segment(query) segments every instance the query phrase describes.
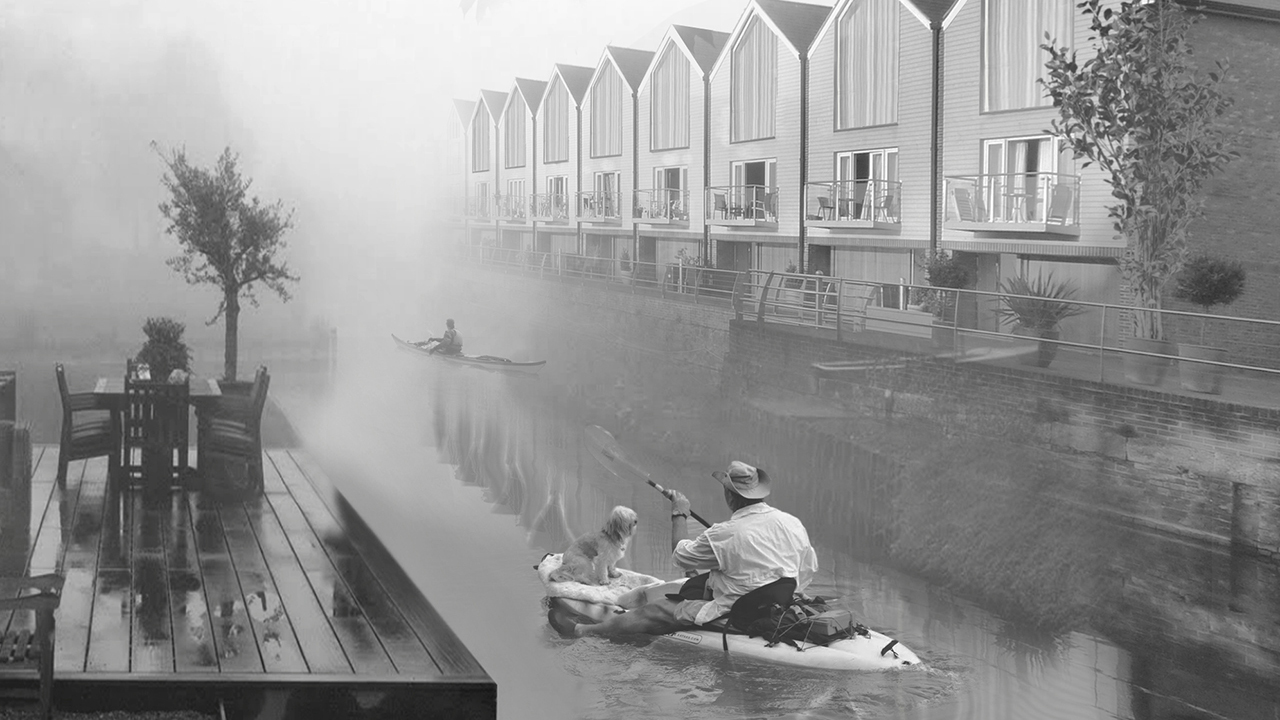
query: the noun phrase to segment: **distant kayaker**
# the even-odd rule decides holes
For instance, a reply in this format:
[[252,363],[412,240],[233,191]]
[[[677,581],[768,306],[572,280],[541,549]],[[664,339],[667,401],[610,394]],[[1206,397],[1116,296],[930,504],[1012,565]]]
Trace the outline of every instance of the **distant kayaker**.
[[817,557],[801,520],[764,502],[771,490],[768,474],[742,461],[732,461],[726,470],[712,474],[724,487],[724,498],[732,513],[730,520],[715,524],[690,541],[687,537],[687,519],[691,511],[688,499],[677,491],[671,491],[673,562],[684,571],[706,571],[686,581],[674,581],[646,589],[638,589],[618,599],[618,605],[634,609],[611,615],[598,624],[574,624],[573,615],[552,610],[548,620],[563,635],[665,634],[681,628],[702,625],[726,615],[739,597],[782,578],[796,579],[795,592],[803,592],[817,571]]
[[436,338],[437,337],[428,338],[427,343],[436,342],[437,344],[430,349],[429,353],[432,354],[439,352],[443,354],[452,355],[461,354],[462,348],[462,338],[455,328],[454,319],[447,319],[446,323],[447,329],[442,337]]

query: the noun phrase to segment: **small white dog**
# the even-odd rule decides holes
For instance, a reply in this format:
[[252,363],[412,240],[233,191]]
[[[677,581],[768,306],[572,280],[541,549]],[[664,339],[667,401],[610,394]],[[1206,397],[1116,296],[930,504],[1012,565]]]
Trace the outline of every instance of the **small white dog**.
[[561,567],[551,574],[550,580],[554,582],[577,582],[590,585],[608,585],[611,578],[620,576],[616,566],[625,554],[631,538],[638,523],[638,516],[631,508],[617,505],[612,511],[604,527],[599,531],[584,534],[575,540],[563,554]]

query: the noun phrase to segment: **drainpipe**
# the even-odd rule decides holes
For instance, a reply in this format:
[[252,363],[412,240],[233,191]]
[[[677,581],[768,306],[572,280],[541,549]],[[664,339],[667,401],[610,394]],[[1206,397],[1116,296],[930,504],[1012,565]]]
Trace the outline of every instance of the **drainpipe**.
[[805,219],[805,181],[807,176],[809,136],[808,127],[809,66],[807,54],[802,52],[800,56],[801,74],[800,139],[799,196],[800,202],[798,247],[799,255],[797,265],[799,273],[804,274],[806,270],[806,259],[807,225]]
[[580,218],[576,223],[576,242],[575,255],[584,255],[583,242],[582,223],[579,214],[581,203],[577,193],[581,193],[582,167],[582,149],[581,145],[582,127],[581,119],[582,114],[580,105],[575,104],[576,131],[575,148],[575,158],[576,170],[574,204],[573,209],[575,216]]
[[941,104],[942,82],[942,24],[936,20],[931,23],[933,60],[932,67],[931,98],[930,197],[930,226],[929,249],[930,256],[936,252],[939,246],[941,217],[939,191],[942,180],[940,163],[942,110]]
[[703,161],[704,165],[703,180],[703,197],[704,217],[702,225],[703,238],[701,255],[705,265],[710,264],[711,252],[710,225],[707,221],[707,214],[706,204],[707,196],[705,191],[710,188],[711,158],[711,88],[710,73],[704,73],[703,82],[704,86],[703,103],[704,107],[703,124]]
[[639,260],[638,247],[638,224],[634,215],[634,211],[636,198],[635,193],[638,188],[639,175],[638,168],[638,118],[639,114],[638,103],[638,93],[633,89],[632,97],[633,113],[633,121],[631,127],[633,151],[632,182],[632,200],[633,216],[631,225],[632,233],[632,246],[631,250],[632,270],[634,280],[635,267],[634,263]]
[[531,112],[531,122],[530,127],[532,136],[529,145],[530,154],[527,159],[530,164],[531,189],[535,191],[535,193],[526,193],[525,200],[528,204],[526,212],[531,224],[531,234],[532,250],[536,252],[538,245],[538,224],[534,217],[534,207],[533,196],[536,192],[538,187],[537,178],[538,177],[536,160],[537,156],[537,126],[536,113]]

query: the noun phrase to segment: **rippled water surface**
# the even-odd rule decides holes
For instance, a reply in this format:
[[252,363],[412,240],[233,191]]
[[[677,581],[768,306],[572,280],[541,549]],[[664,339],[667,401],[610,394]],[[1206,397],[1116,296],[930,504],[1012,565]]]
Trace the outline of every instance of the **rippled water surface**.
[[[818,543],[821,572],[810,591],[849,607],[863,622],[916,650],[928,667],[883,673],[836,673],[775,666],[658,641],[562,640],[547,627],[540,586],[532,567],[546,551],[560,551],[572,534],[600,525],[613,505],[630,505],[642,520],[624,565],[640,572],[670,577],[668,504],[644,483],[608,474],[584,446],[582,420],[555,410],[553,398],[534,408],[516,401],[511,378],[474,372],[446,374],[416,358],[378,353],[367,359],[369,377],[413,378],[412,384],[375,382],[338,395],[327,409],[314,413],[300,429],[339,486],[498,683],[500,718],[918,718],[934,720],[1057,718],[1221,717],[1134,687],[1134,658],[1107,640],[1084,633],[1045,637],[1026,631],[917,578],[853,559],[848,548]],[[686,491],[696,510],[713,521],[729,516],[716,483],[704,474],[711,467],[654,475]],[[814,537],[833,537],[832,530],[804,517]],[[785,477],[775,490],[776,506],[788,509]]]

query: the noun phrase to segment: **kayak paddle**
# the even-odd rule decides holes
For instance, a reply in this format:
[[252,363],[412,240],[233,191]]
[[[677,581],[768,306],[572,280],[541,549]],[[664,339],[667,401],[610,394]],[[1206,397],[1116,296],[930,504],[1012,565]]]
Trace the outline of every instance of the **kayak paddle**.
[[[609,471],[620,478],[624,477],[622,470],[642,480],[660,492],[664,497],[671,498],[671,491],[652,480],[650,476],[625,457],[616,439],[605,429],[597,425],[586,427],[585,433],[589,450],[596,459]],[[712,525],[690,509],[691,517],[707,527]]]

